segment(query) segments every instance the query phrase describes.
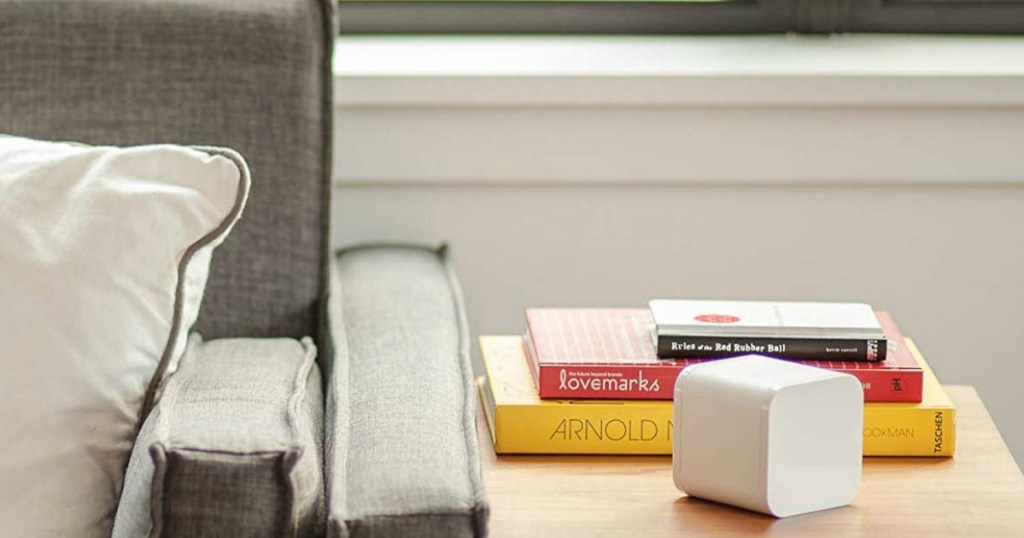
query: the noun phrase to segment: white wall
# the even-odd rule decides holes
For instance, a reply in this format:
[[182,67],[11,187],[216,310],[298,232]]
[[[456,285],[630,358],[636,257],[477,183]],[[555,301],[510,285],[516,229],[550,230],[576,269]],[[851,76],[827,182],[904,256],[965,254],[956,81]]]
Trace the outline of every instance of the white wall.
[[1024,303],[1024,187],[887,186],[853,187],[774,186],[631,186],[624,182],[610,186],[342,186],[335,190],[334,232],[336,245],[382,240],[450,243],[465,292],[471,328],[475,334],[514,334],[523,331],[522,310],[529,306],[642,306],[652,297],[787,299],[865,301],[891,312],[906,334],[917,341],[943,382],[975,384],[1019,462],[1024,461],[1024,426],[1019,417],[1024,363],[1021,307]]

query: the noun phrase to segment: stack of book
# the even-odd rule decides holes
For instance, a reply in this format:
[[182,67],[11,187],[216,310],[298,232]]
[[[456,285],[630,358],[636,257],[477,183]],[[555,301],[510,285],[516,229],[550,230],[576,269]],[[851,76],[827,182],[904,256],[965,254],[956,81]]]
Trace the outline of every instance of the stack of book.
[[[522,336],[484,336],[479,339],[487,375],[477,381],[497,453],[574,454],[672,454],[672,398],[676,377],[684,367],[699,362],[749,354],[765,355],[852,374],[861,381],[865,394],[864,449],[865,456],[952,456],[955,449],[955,408],[912,340],[905,339],[890,316],[864,305],[839,304],[670,301],[655,300],[648,309],[527,309],[527,332]],[[834,315],[822,314],[821,306]]]

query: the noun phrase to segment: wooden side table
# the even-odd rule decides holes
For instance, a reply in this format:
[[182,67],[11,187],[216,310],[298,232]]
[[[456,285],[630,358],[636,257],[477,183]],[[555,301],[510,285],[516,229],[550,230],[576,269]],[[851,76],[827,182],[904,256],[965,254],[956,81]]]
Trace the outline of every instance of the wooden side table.
[[739,534],[780,534],[834,538],[840,536],[877,536],[922,537],[959,536],[981,537],[1000,536],[1024,537],[1024,478],[974,389],[968,386],[948,386],[947,390],[957,406],[958,452],[954,459],[906,458],[866,458],[860,496],[851,506],[782,520],[685,496],[674,489],[669,456],[495,456],[485,420],[477,416],[485,487],[491,506],[490,528],[492,537],[540,537],[579,538],[595,536],[641,536],[645,538],[689,536],[729,536]]

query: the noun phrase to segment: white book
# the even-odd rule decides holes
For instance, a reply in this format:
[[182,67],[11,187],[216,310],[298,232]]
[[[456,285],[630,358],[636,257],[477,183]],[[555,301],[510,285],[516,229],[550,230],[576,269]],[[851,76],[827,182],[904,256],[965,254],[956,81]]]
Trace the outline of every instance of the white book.
[[884,339],[885,335],[871,306],[859,303],[728,301],[682,300],[655,299],[649,302],[659,336],[680,336],[846,339]]

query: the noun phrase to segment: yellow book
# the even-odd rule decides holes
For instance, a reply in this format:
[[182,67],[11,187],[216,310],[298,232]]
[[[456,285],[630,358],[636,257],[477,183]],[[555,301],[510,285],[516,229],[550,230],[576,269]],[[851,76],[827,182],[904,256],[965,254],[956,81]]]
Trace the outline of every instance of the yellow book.
[[[523,350],[521,336],[483,336],[480,340],[486,374],[477,382],[496,452],[528,454],[672,454],[672,402],[645,400],[541,400]],[[869,456],[952,456],[955,445],[954,407],[912,341],[907,342],[924,369],[924,400],[921,404],[898,403],[870,403],[865,405],[865,434],[864,455]]]

